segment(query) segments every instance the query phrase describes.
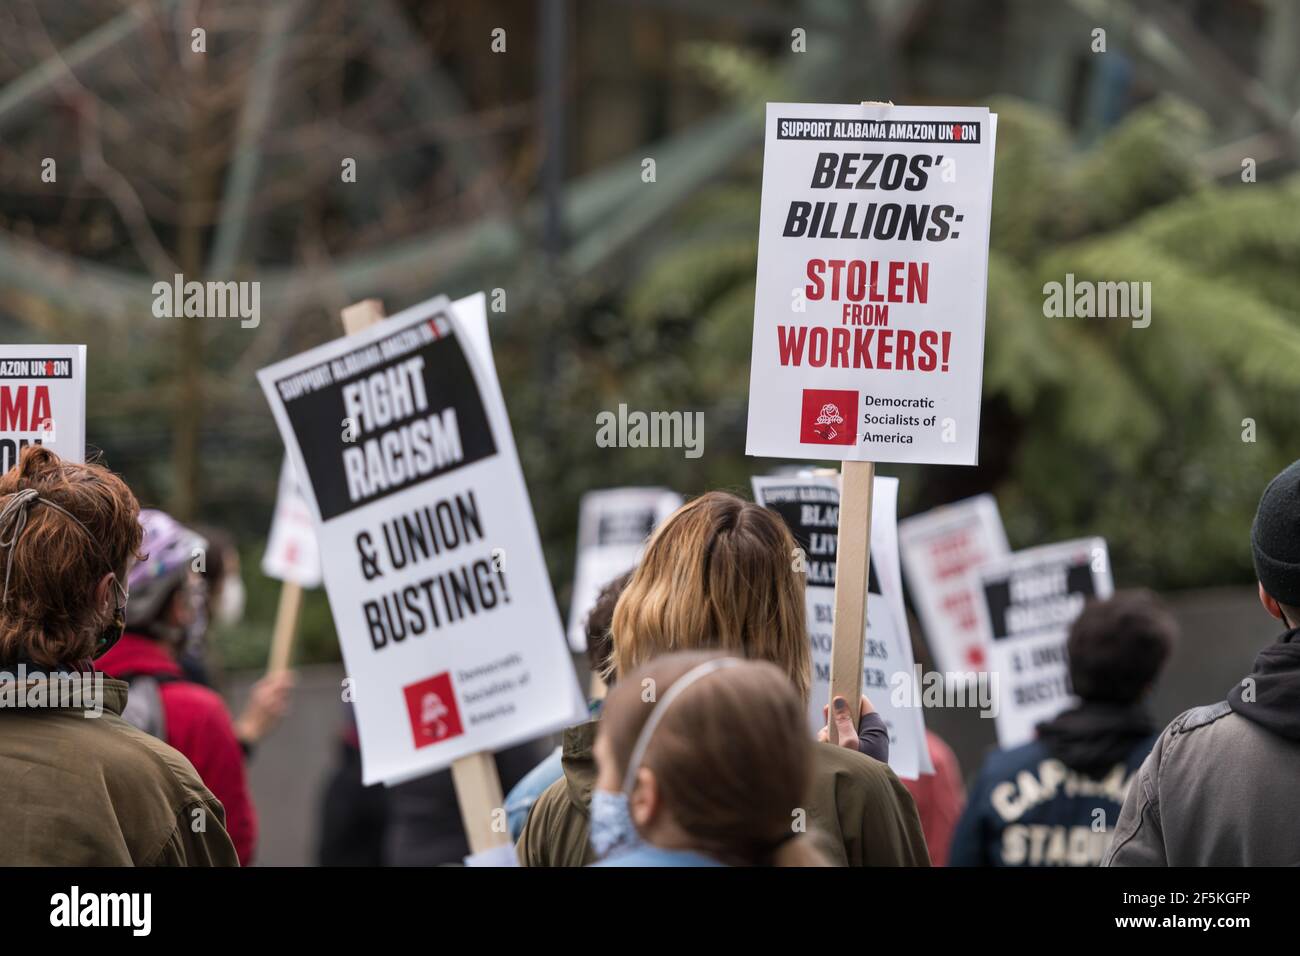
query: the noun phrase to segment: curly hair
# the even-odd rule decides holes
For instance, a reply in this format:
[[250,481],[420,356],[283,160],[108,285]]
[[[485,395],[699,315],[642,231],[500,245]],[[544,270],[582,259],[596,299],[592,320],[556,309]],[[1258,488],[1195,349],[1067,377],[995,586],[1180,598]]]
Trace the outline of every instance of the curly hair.
[[8,591],[0,611],[0,664],[23,662],[47,668],[75,665],[92,658],[98,635],[112,618],[113,609],[98,608],[94,593],[97,582],[111,570],[124,585],[130,559],[137,558],[142,539],[138,501],[121,477],[98,463],[68,463],[43,445],[25,447],[17,464],[0,477],[0,496],[6,498],[28,488],[71,513],[85,525],[84,529],[56,509],[33,503],[28,506],[25,527],[10,546],[0,546],[0,562],[9,567]]

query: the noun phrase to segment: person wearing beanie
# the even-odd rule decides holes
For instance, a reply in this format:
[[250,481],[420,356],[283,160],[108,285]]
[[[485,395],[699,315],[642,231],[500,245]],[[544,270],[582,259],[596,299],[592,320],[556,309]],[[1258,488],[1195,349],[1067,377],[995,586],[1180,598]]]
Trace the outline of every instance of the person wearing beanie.
[[1300,787],[1300,461],[1296,461],[1275,477],[1264,490],[1251,531],[1252,552],[1261,605],[1286,628],[1277,640],[1258,654],[1253,670],[1229,690],[1225,701],[1183,712],[1161,735],[1128,792],[1104,866],[1292,866],[1300,864],[1300,816],[1294,812],[1294,795]]
[[975,780],[969,800],[954,833],[948,859],[949,866],[1098,866],[1108,846],[1129,784],[1154,742],[1156,729],[1143,705],[1177,638],[1177,623],[1154,595],[1147,591],[1120,591],[1109,599],[1089,602],[1071,627],[1066,646],[1070,682],[1078,704],[1039,725],[1035,741],[991,755]]

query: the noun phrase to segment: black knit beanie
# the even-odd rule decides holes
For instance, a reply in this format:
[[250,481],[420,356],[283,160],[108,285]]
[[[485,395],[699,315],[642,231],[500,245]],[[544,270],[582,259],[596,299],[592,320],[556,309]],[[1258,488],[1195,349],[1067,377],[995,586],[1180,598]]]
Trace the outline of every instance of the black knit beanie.
[[1300,460],[1291,464],[1271,481],[1262,495],[1251,531],[1252,550],[1257,577],[1266,593],[1281,603],[1300,607]]

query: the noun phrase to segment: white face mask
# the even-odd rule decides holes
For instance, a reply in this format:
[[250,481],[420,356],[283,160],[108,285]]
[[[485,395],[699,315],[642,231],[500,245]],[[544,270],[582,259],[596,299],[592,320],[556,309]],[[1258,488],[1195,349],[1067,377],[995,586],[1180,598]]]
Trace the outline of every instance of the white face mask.
[[223,578],[216,605],[213,610],[217,622],[227,627],[239,623],[242,619],[245,608],[246,594],[242,579],[237,575],[227,575]]

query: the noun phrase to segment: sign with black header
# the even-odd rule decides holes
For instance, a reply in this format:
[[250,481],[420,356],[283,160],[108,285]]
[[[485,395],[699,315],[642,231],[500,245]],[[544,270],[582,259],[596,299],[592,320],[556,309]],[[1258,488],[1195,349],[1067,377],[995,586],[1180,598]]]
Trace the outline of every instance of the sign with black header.
[[[890,738],[889,764],[900,777],[915,778],[922,773],[934,773],[925,738],[924,717],[918,694],[911,693],[916,674],[903,603],[895,521],[898,479],[878,476],[874,482],[868,610],[864,647],[863,690],[888,727]],[[810,731],[815,733],[826,724],[821,711],[829,700],[835,579],[837,566],[840,493],[838,476],[809,475],[789,476],[756,476],[752,479],[755,501],[779,514],[795,537],[800,553],[792,558],[806,573],[806,603],[813,676],[808,715]]]
[[979,596],[977,608],[989,651],[989,671],[996,675],[998,686],[997,732],[1000,746],[1013,747],[1034,740],[1036,726],[1071,706],[1075,701],[1069,684],[1066,645],[1070,626],[1090,598],[1108,598],[1114,590],[1106,544],[1102,538],[1086,538],[1024,550],[982,565],[971,573]]
[[749,455],[800,459],[973,465],[977,461],[985,320],[985,298],[996,119],[986,108],[770,102],[767,106],[746,451]]
[[85,385],[86,347],[82,345],[0,345],[0,474],[16,465],[23,448],[33,444],[45,445],[69,462],[84,462],[85,428]]
[[650,535],[658,524],[683,504],[682,496],[668,489],[627,487],[592,491],[583,495],[579,509],[578,548],[568,630],[570,646],[576,653],[587,650],[586,620],[603,587],[615,578],[635,567]]
[[391,781],[446,767],[462,756],[506,747],[582,720],[586,712],[565,644],[514,442],[495,375],[480,366],[491,354],[461,322],[445,297],[439,297],[351,335],[264,369],[258,373],[316,526],[326,588],[351,683],[361,743],[364,783]]

